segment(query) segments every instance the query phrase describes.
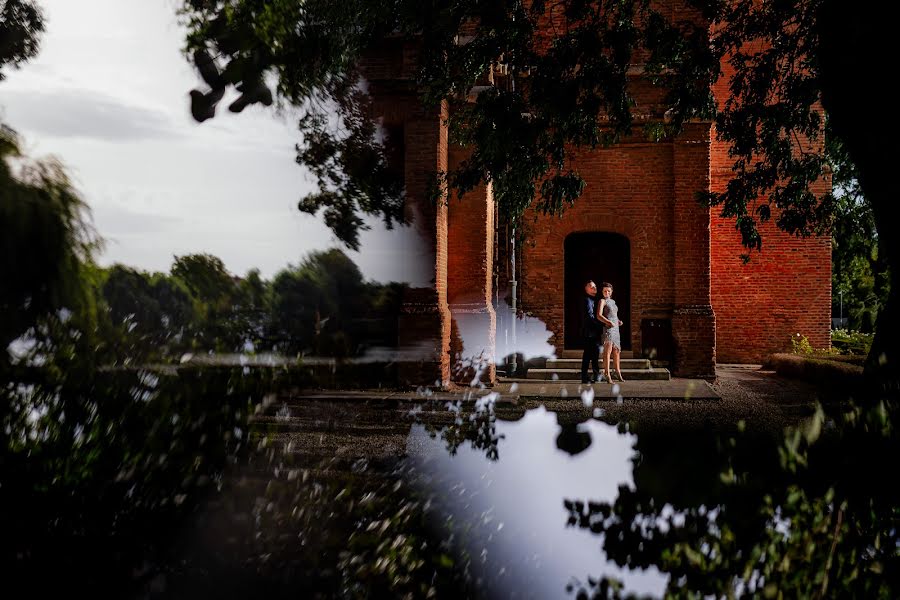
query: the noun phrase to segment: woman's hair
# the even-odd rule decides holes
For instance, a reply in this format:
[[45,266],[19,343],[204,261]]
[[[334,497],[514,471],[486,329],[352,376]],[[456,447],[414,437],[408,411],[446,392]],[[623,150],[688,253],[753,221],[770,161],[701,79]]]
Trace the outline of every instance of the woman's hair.
[[613,289],[613,285],[612,284],[607,282],[603,282],[601,287],[601,291],[604,288],[610,288],[611,290]]

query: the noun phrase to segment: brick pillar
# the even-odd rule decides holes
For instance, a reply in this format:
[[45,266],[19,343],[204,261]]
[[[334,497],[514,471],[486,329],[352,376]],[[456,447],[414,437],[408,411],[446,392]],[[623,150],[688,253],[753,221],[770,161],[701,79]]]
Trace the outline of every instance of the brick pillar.
[[710,211],[696,200],[696,192],[710,189],[710,125],[706,123],[687,124],[684,131],[673,143],[674,176],[675,280],[675,307],[673,312],[672,329],[675,344],[674,375],[681,377],[714,378],[716,357],[715,342],[715,315],[711,306],[710,265]]
[[[451,354],[451,378],[458,383],[471,384],[478,373],[481,383],[492,384],[496,383],[495,348],[496,316],[492,301],[492,292],[494,220],[494,200],[491,184],[478,186],[460,198],[455,193],[451,194],[448,219],[448,254],[447,291],[456,343]],[[449,166],[452,171],[469,154],[462,149],[454,147],[450,149]]]
[[398,367],[398,378],[403,384],[447,386],[450,380],[449,346],[450,342],[451,318],[447,300],[447,213],[446,190],[435,190],[435,174],[447,171],[448,138],[447,133],[448,106],[445,100],[437,108],[410,116],[404,124],[406,201],[408,212],[416,229],[429,243],[432,250],[435,269],[434,285],[429,288],[412,288],[406,291],[399,317],[399,345],[402,350],[411,351],[413,358],[401,361]]

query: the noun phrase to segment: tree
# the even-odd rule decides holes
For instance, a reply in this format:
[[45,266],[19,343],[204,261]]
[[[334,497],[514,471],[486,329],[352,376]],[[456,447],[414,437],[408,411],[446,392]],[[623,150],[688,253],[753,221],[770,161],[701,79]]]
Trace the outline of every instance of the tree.
[[230,301],[236,287],[234,281],[219,257],[201,253],[175,257],[171,270],[171,275],[183,282],[186,286],[197,299],[205,303],[214,305]]
[[818,42],[817,55],[819,62],[818,76],[824,108],[828,111],[835,136],[842,142],[850,159],[857,167],[860,187],[872,209],[880,243],[879,253],[889,269],[890,279],[886,305],[879,311],[874,340],[866,364],[866,372],[874,382],[876,393],[896,399],[900,391],[900,343],[897,338],[900,325],[900,284],[897,279],[900,272],[900,243],[890,232],[890,206],[896,193],[892,173],[891,148],[900,132],[896,120],[886,119],[875,127],[868,118],[867,103],[891,93],[891,87],[881,68],[884,63],[880,59],[892,56],[892,31],[885,19],[879,18],[876,3],[864,2],[848,10],[837,2],[831,0],[813,3]]
[[[175,258],[171,271],[171,277],[189,290],[194,302],[194,317],[191,330],[191,335],[196,346],[206,349],[222,350],[230,352],[239,351],[259,338],[259,326],[252,317],[253,309],[247,303],[252,301],[253,289],[249,300],[246,295],[247,286],[228,272],[220,258],[207,254],[192,254]],[[257,275],[255,284],[251,281],[248,285],[258,287],[262,284]],[[256,293],[263,293],[258,288]]]
[[[0,277],[3,283],[0,289],[0,368],[10,360],[6,350],[10,343],[35,327],[40,320],[48,316],[77,315],[86,329],[90,331],[94,318],[93,294],[89,284],[94,252],[99,245],[99,241],[89,223],[86,206],[70,182],[62,165],[54,159],[39,161],[30,160],[20,155],[17,134],[4,126],[0,126]],[[16,169],[12,159],[17,159]]]
[[178,345],[184,335],[191,333],[194,317],[193,302],[191,297],[179,282],[163,274],[150,274],[117,264],[107,270],[101,291],[112,324],[116,330],[108,335],[120,339],[128,348],[118,348],[117,358],[137,359],[158,353],[164,354],[174,345]]
[[[558,213],[578,198],[585,183],[570,163],[570,149],[611,144],[632,133],[633,118],[627,68],[639,58],[650,81],[666,90],[663,102],[648,109],[654,117],[644,130],[654,140],[677,134],[687,120],[715,118],[717,134],[731,145],[734,176],[724,193],[702,195],[702,200],[733,218],[747,249],[761,249],[758,224],[774,218],[782,230],[804,236],[828,230],[834,206],[832,194],[816,197],[809,186],[825,174],[825,158],[821,151],[822,104],[858,173],[880,231],[887,231],[891,184],[890,149],[896,125],[887,118],[884,128],[871,126],[868,105],[874,98],[890,98],[878,57],[890,56],[890,33],[871,1],[846,6],[834,0],[789,0],[775,4],[741,0],[693,0],[696,18],[679,22],[654,9],[649,0],[586,2],[582,0],[480,2],[473,0],[442,2],[359,0],[344,3],[243,0],[219,1],[185,0],[182,12],[190,30],[187,47],[217,86],[219,69],[241,88],[274,73],[278,97],[304,111],[299,126],[303,139],[296,158],[317,176],[320,190],[300,202],[301,211],[321,212],[340,240],[356,248],[361,213],[381,215],[388,223],[399,218],[398,203],[378,158],[381,148],[368,114],[357,63],[387,34],[419,41],[418,84],[425,102],[462,96],[497,63],[508,76],[453,115],[451,136],[472,148],[472,156],[453,173],[436,175],[464,193],[482,181],[492,181],[501,213],[514,221],[531,204],[544,213]],[[866,368],[883,389],[899,389],[897,283],[892,281],[888,302],[880,314],[876,337]],[[717,112],[710,86],[721,75],[723,58],[734,70],[723,106]],[[897,243],[886,239],[884,260],[897,264]],[[544,39],[542,25],[553,17],[553,39]],[[205,60],[211,50],[218,59]]]
[[43,14],[36,2],[29,0],[3,0],[0,10],[0,81],[4,80],[3,67],[9,65],[16,67],[35,56],[39,49],[40,36],[44,30]]
[[362,275],[357,266],[338,248],[326,251],[311,253],[298,267],[288,268],[278,273],[272,283],[272,308],[271,325],[274,336],[282,342],[283,347],[296,351],[311,350],[317,354],[344,356],[355,351],[361,332],[354,327],[354,320],[364,316],[374,300],[366,288]]
[[835,199],[832,263],[832,287],[835,304],[841,303],[845,315],[849,315],[849,328],[869,333],[874,331],[877,315],[886,302],[889,288],[889,270],[885,258],[886,254],[876,227],[871,205],[866,200],[860,187],[857,170],[839,139],[826,131],[826,156],[831,168]]
[[[607,559],[630,570],[655,567],[668,576],[665,598],[715,597],[720,598],[892,598],[900,587],[897,518],[898,495],[894,485],[886,482],[879,462],[871,458],[896,452],[897,438],[884,412],[855,410],[829,427],[821,410],[800,426],[788,428],[784,439],[774,445],[770,436],[742,429],[723,438],[706,427],[686,436],[683,426],[671,431],[664,425],[647,422],[649,432],[636,425],[634,486],[620,485],[616,500],[565,499],[569,524],[599,535]],[[630,598],[609,577],[596,577],[581,585],[577,598]],[[672,444],[678,444],[680,457],[673,459]]]

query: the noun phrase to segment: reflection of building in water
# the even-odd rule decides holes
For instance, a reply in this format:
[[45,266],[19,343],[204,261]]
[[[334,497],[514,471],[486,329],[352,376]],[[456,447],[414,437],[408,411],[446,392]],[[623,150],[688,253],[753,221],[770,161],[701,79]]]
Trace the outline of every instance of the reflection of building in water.
[[[795,238],[776,230],[773,219],[760,228],[766,245],[747,265],[742,264],[740,236],[733,223],[696,202],[698,191],[724,191],[731,174],[726,145],[716,140],[712,122],[691,121],[677,138],[654,143],[637,134],[612,147],[579,150],[573,164],[587,184],[581,198],[559,218],[528,212],[522,221],[528,238],[510,257],[510,230],[499,221],[491,184],[479,186],[460,199],[453,193],[444,201],[435,201],[434,173],[452,170],[467,158],[467,150],[449,143],[447,120],[459,99],[428,107],[420,101],[415,84],[417,39],[388,38],[361,64],[387,139],[391,164],[403,177],[409,211],[434,263],[434,287],[412,291],[401,315],[401,344],[428,338],[432,347],[431,365],[408,376],[427,381],[467,380],[479,370],[479,357],[488,360],[481,379],[495,380],[494,361],[503,362],[498,345],[511,355],[519,338],[509,311],[512,303],[544,324],[556,354],[580,347],[577,308],[585,279],[612,282],[624,325],[622,344],[635,355],[669,360],[675,375],[713,377],[716,362],[758,362],[767,353],[782,349],[793,334],[801,331],[815,348],[830,344],[830,241],[827,237]],[[664,118],[664,90],[652,86],[637,63],[629,73],[637,132],[642,124]],[[468,97],[489,86],[510,87],[510,75],[506,68],[493,67]],[[721,107],[727,92],[728,78],[722,78],[712,89]],[[810,188],[817,196],[827,191],[831,180],[820,180]],[[676,1],[671,11],[692,14]]]

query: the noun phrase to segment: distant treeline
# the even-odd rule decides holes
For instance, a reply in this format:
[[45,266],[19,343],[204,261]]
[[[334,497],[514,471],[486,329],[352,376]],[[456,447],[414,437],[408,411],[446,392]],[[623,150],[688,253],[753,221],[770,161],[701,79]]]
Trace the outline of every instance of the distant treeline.
[[229,352],[248,351],[329,356],[349,356],[361,354],[369,346],[394,346],[397,340],[397,320],[403,284],[381,284],[365,281],[358,267],[339,249],[311,253],[299,266],[290,266],[266,281],[255,268],[241,278],[230,274],[220,259],[207,253],[176,257],[169,273],[149,273],[118,264],[98,271],[96,290],[99,318],[110,331],[102,337],[110,343],[113,356],[137,358],[174,358],[185,352]]

